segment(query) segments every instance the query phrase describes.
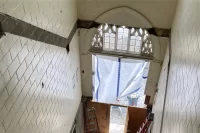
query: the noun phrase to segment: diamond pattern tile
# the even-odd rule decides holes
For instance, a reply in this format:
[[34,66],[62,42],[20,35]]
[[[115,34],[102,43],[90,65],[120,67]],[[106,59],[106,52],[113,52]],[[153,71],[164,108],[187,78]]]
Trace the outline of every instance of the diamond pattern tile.
[[[7,34],[0,39],[0,133],[69,133],[75,118],[75,116],[79,106],[81,97],[80,72],[76,70],[80,70],[79,58],[78,35],[74,36],[70,44],[70,52],[67,53],[66,49],[32,40],[14,35],[6,33]],[[6,0],[0,0],[0,12],[7,14],[36,26],[42,28],[59,35],[67,38],[77,18],[76,0]],[[72,81],[73,74],[76,75],[76,82]]]
[[[43,132],[54,133],[69,133],[77,112],[81,97],[80,76],[79,67],[80,67],[79,60],[78,36],[75,35],[70,45],[70,51],[71,52],[67,53],[66,49],[59,47],[51,45],[38,42],[32,44],[32,40],[28,40],[19,51],[14,51],[15,58],[12,60],[12,55],[14,44],[9,50],[7,54],[9,54],[7,58],[5,54],[3,60],[0,60],[1,64],[1,69],[3,66],[3,71],[1,70],[1,80],[0,84],[1,88],[0,95],[0,129],[1,133],[25,133],[29,132],[34,133]],[[75,83],[72,77],[75,73],[77,79]],[[34,46],[28,51],[29,44]],[[22,51],[26,47],[26,52]],[[17,42],[21,44],[21,41]]]

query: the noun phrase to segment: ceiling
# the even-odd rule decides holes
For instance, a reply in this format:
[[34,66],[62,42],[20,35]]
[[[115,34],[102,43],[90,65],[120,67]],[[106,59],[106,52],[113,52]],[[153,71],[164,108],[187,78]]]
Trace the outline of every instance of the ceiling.
[[167,29],[171,28],[173,20],[173,18],[176,8],[176,0],[77,0],[78,8],[78,18],[81,19],[90,20],[94,20],[104,13],[112,9],[120,7],[128,7],[138,12],[148,19],[154,27],[161,28],[167,28]]

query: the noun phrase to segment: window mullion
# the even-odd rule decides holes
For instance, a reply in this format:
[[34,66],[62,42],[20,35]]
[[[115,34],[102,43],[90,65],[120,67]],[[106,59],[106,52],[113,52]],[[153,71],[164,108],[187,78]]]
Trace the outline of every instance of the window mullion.
[[114,51],[117,51],[118,38],[118,27],[116,27],[116,31],[115,40],[115,46]]
[[102,39],[103,43],[102,42],[103,48],[104,51],[105,49],[105,34],[102,30],[102,37],[103,35]]
[[[92,45],[90,51],[95,53],[96,52],[101,52],[101,50],[104,54],[108,54],[110,55],[114,54],[118,55],[122,54],[126,54],[131,56],[131,54],[135,54],[147,57],[148,55],[151,59],[153,56],[153,50],[154,46],[151,41],[151,39],[148,32],[144,29],[141,29],[144,31],[140,33],[137,32],[141,32],[136,28],[134,28],[122,26],[116,26],[112,27],[112,25],[108,25],[106,24],[104,25],[100,25],[102,26],[97,29],[97,33],[94,36],[92,41]],[[147,48],[143,46],[147,43]],[[138,44],[140,41],[141,45],[139,46]],[[144,47],[144,51],[142,50]],[[111,30],[112,32],[108,31]],[[126,43],[126,44],[123,43],[127,42]],[[145,41],[144,39],[145,36]],[[113,47],[114,44],[114,49]],[[139,40],[138,38],[139,36]],[[100,41],[99,39],[100,37]],[[119,46],[120,44],[120,48]]]
[[131,51],[130,50],[130,45],[131,33],[131,29],[129,29],[128,35],[128,39],[127,44],[128,42],[127,47],[127,52]]

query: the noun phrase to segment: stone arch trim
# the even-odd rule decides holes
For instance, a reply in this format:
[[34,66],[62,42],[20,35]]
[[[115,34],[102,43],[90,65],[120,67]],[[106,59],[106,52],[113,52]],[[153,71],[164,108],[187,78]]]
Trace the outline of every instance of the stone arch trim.
[[[148,28],[152,28],[153,26],[149,20],[144,16],[140,13],[136,11],[135,10],[128,7],[116,7],[118,8],[114,8],[103,13],[97,17],[94,21],[101,23],[107,23],[121,25],[135,27]],[[126,19],[119,18],[119,20],[117,20],[117,17],[123,16],[121,15],[129,16],[128,18],[129,22],[128,23]]]

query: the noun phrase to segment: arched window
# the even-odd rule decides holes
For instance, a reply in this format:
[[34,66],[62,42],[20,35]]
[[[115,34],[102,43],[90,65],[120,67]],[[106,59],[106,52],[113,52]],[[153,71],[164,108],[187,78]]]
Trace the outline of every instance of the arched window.
[[109,53],[115,54],[120,53],[121,55],[126,54],[136,55],[149,57],[153,57],[153,47],[149,34],[147,30],[142,28],[133,28],[122,26],[117,26],[109,24],[102,24],[97,28],[97,32],[94,36],[92,42],[92,46],[90,50],[91,51],[102,52],[100,53],[111,54]]

